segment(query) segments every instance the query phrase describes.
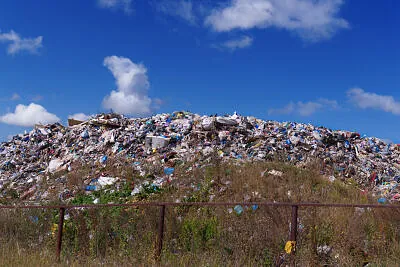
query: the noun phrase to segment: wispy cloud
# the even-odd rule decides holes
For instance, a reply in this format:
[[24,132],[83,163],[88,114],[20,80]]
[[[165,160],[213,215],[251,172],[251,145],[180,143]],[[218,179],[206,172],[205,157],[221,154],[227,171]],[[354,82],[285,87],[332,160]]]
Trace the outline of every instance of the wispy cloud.
[[285,106],[281,108],[272,108],[268,110],[268,114],[270,115],[275,114],[280,114],[287,115],[293,113],[295,109],[295,104],[294,102],[290,102]]
[[350,100],[354,104],[358,107],[364,109],[373,109],[382,110],[386,112],[389,112],[396,115],[400,115],[400,101],[396,101],[393,96],[385,95],[379,95],[375,93],[366,92],[360,88],[353,88],[347,91],[347,95]]
[[44,37],[40,36],[33,38],[23,38],[18,34],[15,31],[11,30],[11,31],[7,33],[2,33],[0,30],[0,42],[7,43],[8,43],[7,52],[8,54],[13,55],[23,51],[26,51],[32,54],[37,54],[40,47],[41,49],[42,45],[43,38]]
[[27,106],[20,104],[16,106],[15,111],[6,114],[0,117],[0,122],[7,124],[14,125],[29,127],[29,126],[33,126],[36,124],[45,124],[59,122],[60,120],[56,115],[48,112],[43,106],[33,103],[32,103]]
[[31,101],[35,102],[39,102],[39,101],[43,100],[43,96],[41,95],[34,95],[31,99]]
[[339,109],[340,107],[337,101],[335,100],[331,100],[324,98],[319,98],[318,101],[318,103],[322,104],[324,107],[328,107],[332,109]]
[[104,59],[104,64],[112,73],[116,80],[117,89],[110,92],[110,95],[106,96],[103,101],[103,107],[107,109],[111,109],[118,113],[130,115],[145,115],[151,113],[151,107],[152,101],[148,96],[148,90],[150,86],[148,79],[146,67],[142,64],[137,64],[133,62],[128,58],[115,56],[111,56]]
[[226,41],[227,42],[224,42],[220,45],[217,47],[225,48],[230,50],[233,51],[237,49],[245,48],[251,46],[253,42],[253,38],[245,35],[239,38]]
[[15,101],[21,99],[20,95],[16,93],[14,93],[10,96],[6,97],[0,97],[0,102]]
[[223,7],[215,8],[212,10],[210,15],[206,17],[204,24],[219,32],[228,32],[236,29],[245,30],[256,28],[263,28],[274,27],[284,29],[296,33],[303,39],[312,42],[331,38],[338,30],[349,28],[349,23],[344,19],[339,17],[338,13],[343,1],[341,0],[323,0],[319,1],[311,0],[231,0],[229,4]]
[[131,14],[133,11],[132,4],[132,0],[98,0],[98,5],[102,8],[104,8],[116,10],[121,9],[127,14]]
[[15,93],[11,96],[10,100],[12,101],[19,100],[21,98],[19,94]]
[[273,108],[269,109],[268,113],[269,115],[274,114],[281,114],[285,115],[294,114],[298,114],[302,116],[309,116],[315,113],[324,109],[328,109],[332,110],[340,108],[337,102],[338,101],[321,98],[316,101],[312,101],[306,102],[298,101],[297,103],[293,102],[288,103],[287,105],[281,108]]
[[191,0],[164,0],[162,1],[156,1],[155,0],[154,5],[157,11],[161,12],[168,15],[180,18],[188,22],[193,25],[197,23],[197,18],[194,12],[194,6]]

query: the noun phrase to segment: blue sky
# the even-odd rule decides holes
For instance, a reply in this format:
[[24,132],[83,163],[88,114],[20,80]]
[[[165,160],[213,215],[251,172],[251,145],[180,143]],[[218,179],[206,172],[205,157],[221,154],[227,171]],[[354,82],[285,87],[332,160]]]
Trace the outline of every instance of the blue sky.
[[400,2],[396,0],[343,1],[337,0],[236,0],[220,1],[170,0],[166,1],[112,0],[29,1],[21,0],[5,0],[0,2],[0,139],[5,140],[8,136],[30,128],[36,122],[65,122],[71,114],[87,115],[114,110],[133,117],[178,110],[187,110],[202,114],[230,114],[234,112],[271,120],[307,122],[332,128],[352,130],[400,143],[400,55],[399,14]]

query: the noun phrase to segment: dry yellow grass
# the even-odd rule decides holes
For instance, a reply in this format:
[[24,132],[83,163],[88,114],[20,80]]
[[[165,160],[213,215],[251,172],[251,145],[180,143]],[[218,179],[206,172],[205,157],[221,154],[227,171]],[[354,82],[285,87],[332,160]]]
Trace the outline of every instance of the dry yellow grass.
[[[160,264],[168,266],[232,266],[273,266],[278,256],[284,254],[283,248],[289,234],[290,208],[259,207],[255,210],[250,207],[244,207],[244,212],[239,216],[229,207],[169,207],[166,214],[164,247]],[[332,183],[319,175],[318,163],[305,169],[274,162],[260,163],[227,164],[214,161],[212,166],[195,170],[188,175],[187,168],[190,164],[176,168],[176,178],[166,190],[148,197],[143,201],[180,201],[193,202],[258,201],[299,202],[306,201],[332,203],[376,203],[373,199],[363,193],[352,183],[345,184],[339,181]],[[376,266],[395,266],[400,260],[400,213],[395,210],[376,210],[345,208],[299,208],[299,221],[298,247],[295,259],[298,266],[361,266],[366,263]],[[70,219],[66,221],[61,266],[152,266],[157,264],[154,259],[154,242],[157,230],[158,208],[144,208],[113,208],[97,210],[73,211],[69,213]],[[51,234],[51,226],[58,218],[50,211],[0,211],[0,266],[19,266],[29,264],[35,266],[55,266],[55,238]],[[267,170],[282,171],[282,176],[269,175]],[[284,265],[292,262],[294,258],[286,255]],[[324,246],[330,249],[328,253],[317,252]]]

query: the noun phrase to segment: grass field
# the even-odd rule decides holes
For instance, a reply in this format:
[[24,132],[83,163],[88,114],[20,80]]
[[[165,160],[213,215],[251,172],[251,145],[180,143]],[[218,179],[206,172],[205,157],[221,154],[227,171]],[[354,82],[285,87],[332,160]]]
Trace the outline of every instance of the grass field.
[[[284,258],[283,266],[295,261],[298,266],[362,266],[368,263],[372,266],[396,266],[400,260],[400,213],[396,210],[344,208],[299,208],[299,229],[296,256],[285,254],[284,247],[289,235],[290,207],[249,207],[243,207],[243,213],[239,215],[230,207],[168,207],[166,213],[164,246],[160,263],[155,261],[154,257],[159,207],[112,208],[69,210],[64,224],[63,247],[60,266],[150,266],[154,265],[179,266],[244,266],[273,266],[280,256]],[[254,201],[300,202],[305,201],[327,203],[377,203],[371,196],[362,192],[352,180],[331,182],[321,176],[318,164],[302,168],[272,162],[233,164],[215,162],[208,167],[196,169],[188,176],[186,171],[187,165],[176,169],[176,179],[163,189],[146,188],[139,196],[130,197],[130,187],[122,187],[118,192],[107,190],[94,193],[101,203],[147,201],[199,202]],[[56,234],[54,224],[58,222],[57,210],[0,210],[0,265],[5,266],[55,266]],[[82,193],[75,198],[74,204],[93,203],[93,198]],[[281,171],[283,176],[267,174],[271,170]]]

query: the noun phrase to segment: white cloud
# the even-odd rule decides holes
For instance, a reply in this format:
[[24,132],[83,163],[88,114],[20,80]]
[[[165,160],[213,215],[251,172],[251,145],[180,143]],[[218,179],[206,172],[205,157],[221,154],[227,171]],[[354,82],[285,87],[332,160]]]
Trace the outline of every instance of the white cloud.
[[316,112],[316,111],[321,109],[323,106],[322,104],[315,102],[308,102],[304,103],[300,101],[300,102],[297,103],[297,110],[301,116],[309,116]]
[[385,95],[379,95],[375,93],[371,93],[367,92],[360,88],[353,88],[349,90],[348,89],[347,94],[348,98],[358,107],[363,109],[367,109],[369,108],[381,110],[392,113],[396,115],[400,115],[400,101],[396,101],[393,96]]
[[248,36],[243,36],[239,38],[227,41],[221,44],[221,46],[229,49],[233,51],[234,50],[251,46],[253,42],[253,38],[252,38]]
[[194,13],[192,1],[188,0],[166,0],[162,1],[156,1],[155,3],[157,10],[168,15],[175,16],[183,19],[191,23],[192,24],[196,24],[197,19]]
[[297,103],[291,102],[282,108],[274,109],[275,108],[269,109],[268,113],[269,115],[274,114],[280,114],[287,115],[296,113],[302,116],[309,116],[320,110],[325,109],[329,109],[334,110],[340,108],[337,102],[338,101],[321,98],[314,102],[312,101],[306,102],[298,101]]
[[116,9],[121,9],[127,14],[131,14],[133,11],[133,9],[131,5],[132,4],[132,0],[98,0],[98,2],[99,6],[103,8]]
[[17,53],[21,51],[26,51],[31,53],[34,54],[38,52],[38,49],[42,47],[42,43],[43,37],[39,36],[35,38],[21,38],[19,34],[18,34],[12,30],[8,33],[1,33],[0,31],[0,42],[7,43],[9,43],[7,50],[7,53],[12,55]]
[[254,28],[263,28],[274,27],[288,30],[294,32],[307,41],[316,41],[332,37],[338,30],[342,29],[349,28],[348,22],[337,15],[342,4],[343,0],[231,0],[230,5],[220,8],[216,8],[212,10],[210,15],[205,19],[205,25],[212,27],[216,31],[221,32],[225,32],[237,29],[246,30]]
[[148,114],[151,112],[150,105],[152,100],[146,96],[141,98],[134,94],[127,94],[123,92],[119,92],[113,90],[110,95],[105,98],[103,102],[103,106],[107,109],[111,109],[115,112],[130,115],[136,115],[138,116]]
[[77,114],[69,115],[68,117],[69,119],[73,119],[81,121],[85,121],[89,119],[90,117],[90,115],[87,115],[83,113],[75,113]]
[[337,102],[336,100],[331,100],[323,98],[319,98],[321,99],[318,99],[318,103],[322,104],[324,106],[330,107],[332,109],[336,109],[340,108],[340,107]]
[[147,70],[143,64],[135,64],[128,58],[113,56],[104,58],[104,64],[112,73],[116,80],[117,89],[110,92],[110,95],[106,96],[103,101],[103,107],[107,109],[111,109],[115,112],[130,115],[145,115],[151,113],[151,107],[152,101],[148,96],[148,90],[150,86],[147,75]]
[[36,103],[32,103],[27,106],[20,104],[16,106],[14,113],[8,113],[0,117],[0,122],[8,124],[28,127],[37,124],[46,124],[53,123],[61,121],[56,115],[48,112],[43,106],[35,104]]
[[295,109],[295,103],[293,102],[291,102],[282,108],[272,108],[268,110],[268,113],[269,115],[274,114],[282,114],[287,115],[293,113]]

